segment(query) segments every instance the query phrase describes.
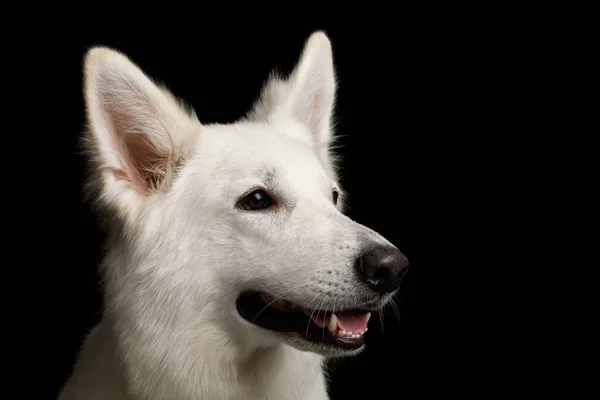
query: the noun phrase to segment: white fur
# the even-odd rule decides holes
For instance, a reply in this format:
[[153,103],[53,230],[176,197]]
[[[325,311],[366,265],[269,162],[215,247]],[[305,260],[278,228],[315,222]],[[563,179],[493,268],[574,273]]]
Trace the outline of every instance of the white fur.
[[[357,352],[334,352],[304,341],[301,337],[273,333],[244,321],[237,312],[234,303],[242,290],[262,290],[305,307],[338,309],[376,300],[356,279],[352,267],[359,248],[369,242],[388,243],[383,237],[343,215],[341,201],[336,208],[332,201],[332,188],[339,190],[331,151],[332,121],[336,85],[330,42],[324,33],[318,31],[309,37],[297,67],[288,79],[272,78],[248,116],[230,125],[202,125],[191,111],[186,110],[165,90],[160,88],[124,55],[106,48],[92,48],[85,58],[85,96],[89,126],[86,142],[92,167],[90,185],[110,228],[108,251],[103,266],[106,284],[104,319],[87,338],[72,375],[59,399],[220,399],[322,400],[328,398],[322,364],[325,356],[348,356]],[[241,196],[256,187],[264,187],[277,198],[278,206],[267,212],[243,212],[236,205]]]

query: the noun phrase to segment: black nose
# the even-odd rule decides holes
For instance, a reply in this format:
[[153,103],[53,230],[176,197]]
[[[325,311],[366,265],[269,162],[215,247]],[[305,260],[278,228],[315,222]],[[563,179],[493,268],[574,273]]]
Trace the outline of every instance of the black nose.
[[378,246],[363,254],[356,260],[356,268],[362,280],[370,286],[374,290],[380,293],[387,293],[392,292],[399,288],[402,277],[404,276],[408,269],[409,263],[408,259],[397,248]]

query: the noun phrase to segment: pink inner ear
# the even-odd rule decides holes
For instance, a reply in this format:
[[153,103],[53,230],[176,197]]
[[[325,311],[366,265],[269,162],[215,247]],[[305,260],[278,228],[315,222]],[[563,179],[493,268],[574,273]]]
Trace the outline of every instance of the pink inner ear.
[[[319,125],[322,121],[322,120],[325,115],[320,108],[323,106],[322,101],[322,95],[320,91],[317,91],[313,96],[312,100],[310,114],[310,123],[309,121],[310,126],[316,134],[316,130],[318,130]],[[320,138],[318,137],[315,139],[319,140]],[[319,110],[321,112],[319,115]]]
[[146,194],[150,193],[152,189],[158,186],[160,182],[159,166],[161,157],[157,153],[153,151],[151,145],[142,136],[129,134],[122,138],[114,138],[114,142],[118,142],[116,147],[121,155],[121,160],[124,164],[122,169],[113,169],[112,173],[117,180],[122,180],[130,183],[133,188],[141,194]]
[[167,168],[169,161],[168,157],[162,154],[143,136],[139,134],[129,134],[124,137],[125,146],[128,152],[128,160],[136,176],[136,180],[131,182],[137,187],[148,192],[159,187],[161,182],[165,177]]
[[[166,175],[169,164],[169,156],[164,154],[148,139],[148,134],[163,129],[158,118],[152,118],[156,115],[148,103],[140,102],[134,102],[123,104],[123,99],[106,93],[104,97],[113,97],[107,104],[113,105],[107,111],[107,116],[112,126],[112,140],[114,148],[118,151],[123,166],[121,170],[112,170],[116,179],[128,181],[139,194],[148,194],[159,187]],[[149,126],[152,122],[157,125]]]

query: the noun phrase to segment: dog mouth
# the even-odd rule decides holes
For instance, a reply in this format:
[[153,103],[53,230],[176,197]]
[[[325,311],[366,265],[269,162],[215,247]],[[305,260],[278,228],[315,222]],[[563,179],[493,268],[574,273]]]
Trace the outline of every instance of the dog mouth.
[[309,309],[297,306],[287,301],[275,298],[267,294],[255,292],[246,292],[239,297],[236,303],[238,313],[247,321],[267,330],[284,333],[295,333],[306,341],[337,348],[352,350],[359,349],[364,343],[364,337],[371,314],[369,311],[359,309],[334,311],[328,310]]

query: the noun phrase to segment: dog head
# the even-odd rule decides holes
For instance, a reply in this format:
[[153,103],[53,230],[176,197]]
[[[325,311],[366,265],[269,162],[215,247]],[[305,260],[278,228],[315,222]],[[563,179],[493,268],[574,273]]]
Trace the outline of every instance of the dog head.
[[[115,308],[129,306],[125,311],[143,332],[184,325],[189,332],[212,323],[221,325],[240,340],[251,340],[264,345],[283,341],[300,349],[328,355],[352,354],[362,349],[370,312],[382,308],[398,288],[408,263],[403,254],[380,235],[343,215],[344,194],[337,180],[332,130],[336,85],[331,45],[324,32],[315,32],[308,40],[296,67],[287,79],[272,77],[248,115],[235,123],[225,125],[203,124],[165,89],[157,85],[123,54],[107,48],[92,48],[85,58],[85,95],[89,128],[86,143],[92,166],[91,188],[117,236],[107,256],[108,293]],[[143,309],[143,318],[134,316]]]

